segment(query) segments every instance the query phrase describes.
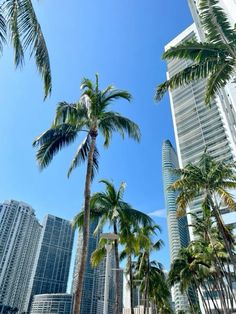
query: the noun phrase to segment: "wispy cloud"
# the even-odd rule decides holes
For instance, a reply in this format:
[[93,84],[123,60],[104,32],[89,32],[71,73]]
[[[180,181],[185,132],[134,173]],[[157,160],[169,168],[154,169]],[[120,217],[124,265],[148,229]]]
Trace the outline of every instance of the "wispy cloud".
[[161,209],[148,213],[149,216],[157,217],[162,218],[166,218],[166,210],[164,209]]

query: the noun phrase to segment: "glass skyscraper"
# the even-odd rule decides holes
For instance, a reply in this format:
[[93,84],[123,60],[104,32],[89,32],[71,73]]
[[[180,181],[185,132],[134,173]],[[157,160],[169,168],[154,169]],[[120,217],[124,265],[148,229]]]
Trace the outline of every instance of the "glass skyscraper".
[[74,234],[74,231],[70,222],[61,218],[51,215],[47,215],[44,220],[43,224],[43,228],[38,251],[38,255],[34,267],[34,275],[33,275],[28,293],[28,302],[31,302],[33,296],[39,294],[62,293],[66,293],[71,258]]
[[[173,170],[180,167],[179,166],[177,155],[170,141],[166,140],[163,144],[162,149],[162,162],[163,184],[164,188],[165,202],[167,213],[168,235],[170,252],[171,264],[178,256],[179,251],[182,246],[187,246],[189,241],[189,235],[187,219],[188,218],[184,217],[178,219],[176,213],[176,204],[177,192],[175,191],[168,190],[168,187],[178,179],[178,177]],[[189,306],[186,294],[182,294],[180,291],[179,284],[175,284],[173,288],[173,297],[175,304],[175,309],[177,313],[182,310],[182,311],[187,310]]]
[[22,202],[12,200],[10,201],[6,201],[2,204],[0,204],[0,303],[13,307],[17,307],[20,312],[26,311],[25,304],[27,295],[27,291],[38,246],[41,230],[42,228],[35,216],[34,211],[31,206]]

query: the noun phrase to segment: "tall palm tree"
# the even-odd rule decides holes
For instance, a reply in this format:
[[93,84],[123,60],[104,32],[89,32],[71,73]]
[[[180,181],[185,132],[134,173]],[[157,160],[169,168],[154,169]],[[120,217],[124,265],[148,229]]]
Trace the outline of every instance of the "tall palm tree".
[[160,239],[153,241],[153,237],[157,235],[157,231],[162,231],[158,225],[147,225],[142,227],[140,231],[143,240],[141,240],[142,244],[140,245],[142,248],[139,253],[138,256],[135,268],[136,268],[135,275],[135,280],[141,280],[140,290],[144,293],[144,314],[146,314],[148,310],[149,306],[150,296],[152,286],[151,283],[151,278],[153,269],[160,273],[164,267],[160,263],[150,260],[150,255],[152,251],[158,251],[163,245],[163,241]]
[[[136,224],[140,223],[144,225],[153,225],[153,220],[149,216],[131,207],[131,205],[124,201],[124,193],[126,185],[123,181],[117,191],[113,183],[106,180],[101,180],[99,181],[105,184],[105,192],[99,192],[92,195],[90,204],[92,209],[91,214],[91,218],[95,217],[100,216],[99,222],[95,230],[95,233],[102,229],[107,222],[113,229],[114,234],[119,235],[120,232],[124,232],[124,229],[130,224],[136,225]],[[116,292],[115,309],[115,313],[119,314],[122,310],[119,305],[120,296],[119,295],[119,277],[118,273],[119,265],[119,261],[118,240],[114,240],[115,258],[115,268],[117,269],[115,278],[116,282]],[[75,223],[80,227],[83,222],[84,212],[82,211],[75,219]]]
[[236,204],[233,197],[229,191],[236,188],[236,184],[235,163],[226,163],[223,161],[217,161],[207,153],[204,153],[200,159],[196,164],[189,163],[182,169],[177,169],[176,172],[180,175],[180,179],[173,183],[169,188],[179,192],[176,202],[179,215],[184,215],[187,206],[196,198],[203,195],[203,207],[208,207],[212,212],[212,214],[216,221],[219,230],[222,236],[226,249],[231,258],[231,262],[235,265],[234,240],[231,233],[225,225],[221,216],[220,209],[221,206],[225,205],[231,210],[236,211]]
[[224,11],[218,6],[219,2],[218,0],[200,0],[199,10],[200,12],[200,20],[205,32],[205,42],[200,42],[193,40],[187,41],[175,47],[170,47],[163,55],[164,60],[181,59],[191,61],[191,64],[181,71],[174,75],[169,79],[157,87],[155,98],[159,101],[169,89],[174,89],[190,83],[195,80],[206,78],[207,80],[205,98],[206,104],[209,104],[211,99],[215,96],[217,92],[229,82],[235,81],[236,63],[236,28],[231,26]]
[[18,67],[22,66],[24,62],[24,57],[25,51],[29,49],[30,55],[34,56],[37,68],[43,79],[44,83],[44,88],[45,98],[51,93],[51,74],[49,56],[45,40],[32,3],[32,0],[2,0],[0,3],[0,53],[2,53],[4,45],[7,43],[8,33],[9,33],[14,51],[14,62],[17,68]]
[[80,313],[80,308],[84,273],[87,254],[90,217],[90,191],[91,181],[95,172],[98,168],[98,158],[99,154],[96,145],[97,136],[100,134],[104,137],[104,146],[108,148],[111,138],[113,132],[119,132],[123,137],[125,133],[138,142],[140,138],[140,131],[138,125],[127,118],[122,116],[118,113],[110,110],[110,106],[114,100],[119,99],[131,100],[131,95],[125,91],[116,89],[112,86],[109,86],[103,90],[99,89],[98,75],[96,73],[96,82],[94,83],[87,78],[83,79],[81,84],[82,94],[79,101],[71,104],[66,102],[62,102],[58,104],[55,118],[51,128],[46,131],[38,137],[32,144],[39,147],[36,156],[39,165],[42,169],[49,165],[56,153],[66,146],[74,142],[79,134],[85,131],[86,135],[78,149],[68,171],[68,177],[73,170],[83,162],[87,161],[87,167],[84,194],[84,215],[83,234],[82,257],[79,271],[78,282],[75,295],[75,300],[74,313]]

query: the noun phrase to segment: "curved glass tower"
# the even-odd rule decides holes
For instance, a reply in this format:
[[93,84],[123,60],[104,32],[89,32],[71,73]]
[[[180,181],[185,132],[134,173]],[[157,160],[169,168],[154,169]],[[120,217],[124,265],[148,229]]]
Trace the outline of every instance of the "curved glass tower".
[[[178,219],[176,213],[176,201],[177,193],[174,191],[168,190],[168,187],[178,179],[178,176],[172,170],[179,167],[177,155],[170,141],[166,140],[163,144],[162,151],[162,167],[164,188],[165,200],[167,215],[168,232],[170,253],[171,263],[178,257],[178,252],[182,246],[187,246],[189,239],[189,235],[188,231],[187,220],[185,216],[180,219]],[[179,288],[179,284],[176,284],[173,288],[173,297],[175,304],[176,313],[185,310],[189,307],[187,297],[186,295],[181,293]]]

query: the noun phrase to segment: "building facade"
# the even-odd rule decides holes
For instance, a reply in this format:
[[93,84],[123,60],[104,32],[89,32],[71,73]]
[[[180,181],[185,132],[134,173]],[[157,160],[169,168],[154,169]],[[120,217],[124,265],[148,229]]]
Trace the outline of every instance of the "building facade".
[[43,224],[43,228],[36,260],[33,273],[28,292],[27,305],[29,306],[34,295],[56,293],[65,293],[67,288],[67,284],[71,259],[72,250],[74,234],[74,231],[70,222],[61,218],[51,215],[47,215],[44,219]]
[[[180,167],[179,166],[177,155],[170,141],[166,140],[163,144],[162,149],[162,165],[163,183],[165,199],[165,204],[167,212],[167,217],[168,233],[171,264],[178,256],[178,254],[181,247],[187,247],[189,240],[189,235],[187,217],[177,218],[176,208],[176,204],[177,192],[175,191],[168,190],[168,187],[178,179],[178,177],[173,170]],[[180,311],[185,311],[189,306],[188,300],[186,294],[181,294],[179,284],[175,284],[172,290],[176,313]]]
[[[172,115],[174,127],[177,151],[180,168],[191,162],[194,163],[198,161],[206,148],[208,153],[218,160],[231,161],[236,160],[236,147],[229,122],[225,115],[224,106],[219,97],[212,101],[211,106],[206,106],[204,101],[205,85],[205,80],[198,80],[174,90],[169,93],[170,97]],[[195,38],[200,39],[195,24],[193,24],[179,35],[164,48],[167,49],[180,43]],[[189,65],[188,61],[174,59],[167,62],[168,72],[168,77],[170,77],[184,68]],[[188,209],[197,214],[201,214],[201,196],[192,202]],[[190,238],[193,239],[192,231],[190,227]],[[191,224],[191,216],[188,215],[189,224]]]
[[29,282],[32,275],[32,270],[39,242],[40,234],[42,228],[35,216],[35,213],[31,206],[25,203],[12,200],[0,204],[0,303],[13,307],[17,307],[20,313],[21,312],[25,311],[25,304]]
[[33,298],[30,314],[72,314],[73,301],[72,296],[72,295],[64,293],[59,293],[55,294],[47,294],[35,295]]

